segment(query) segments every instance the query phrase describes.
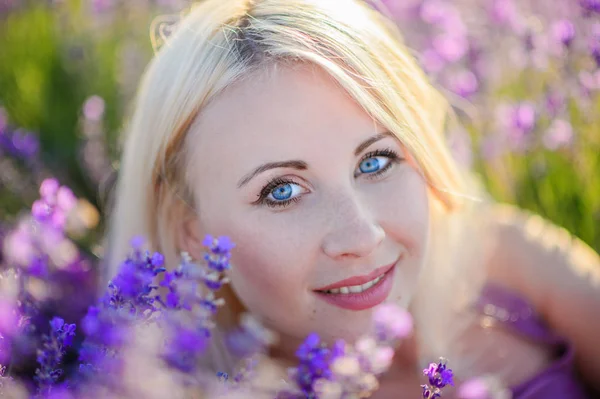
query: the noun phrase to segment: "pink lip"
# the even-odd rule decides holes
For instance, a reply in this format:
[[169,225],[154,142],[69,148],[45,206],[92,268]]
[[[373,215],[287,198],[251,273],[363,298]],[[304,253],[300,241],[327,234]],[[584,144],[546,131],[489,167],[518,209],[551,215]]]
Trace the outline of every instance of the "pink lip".
[[[341,308],[356,311],[364,310],[372,308],[384,302],[389,295],[393,286],[393,278],[395,270],[394,264],[385,273],[383,278],[377,283],[365,291],[359,293],[337,294],[330,294],[323,292],[315,291],[315,294],[327,302]],[[365,282],[370,281],[368,278]]]
[[343,287],[361,285],[366,283],[386,273],[391,269],[392,269],[397,262],[392,264],[378,268],[369,274],[362,276],[355,276],[329,285],[321,288],[316,289],[315,291],[324,291]]

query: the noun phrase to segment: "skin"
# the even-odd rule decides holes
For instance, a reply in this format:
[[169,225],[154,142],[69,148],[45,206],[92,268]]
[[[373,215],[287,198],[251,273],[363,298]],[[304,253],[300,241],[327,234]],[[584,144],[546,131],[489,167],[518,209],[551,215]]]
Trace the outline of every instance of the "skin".
[[[367,332],[371,325],[372,310],[353,311],[341,309],[322,300],[313,290],[350,277],[368,274],[379,267],[396,263],[393,288],[387,300],[407,302],[412,296],[427,246],[429,223],[429,203],[426,183],[396,137],[386,136],[354,155],[359,144],[385,130],[363,111],[325,71],[308,63],[291,66],[281,66],[231,86],[204,110],[193,127],[191,139],[191,181],[197,205],[195,215],[185,223],[180,244],[198,257],[202,250],[200,243],[204,234],[227,235],[237,244],[232,257],[231,286],[244,306],[281,334],[291,349],[310,332],[317,332],[325,339],[341,338],[352,340]],[[277,178],[293,180],[291,196],[300,199],[282,208],[255,203],[266,184]],[[306,170],[280,166],[257,174],[240,187],[238,182],[264,163],[299,159],[307,164]],[[398,162],[377,154],[378,170],[362,160],[370,151],[391,149],[399,155]],[[389,168],[379,176],[373,174],[389,164]]]
[[[316,332],[329,341],[335,338],[354,339],[368,331],[371,325],[372,310],[355,311],[343,310],[325,302],[314,293],[315,289],[354,276],[368,274],[376,268],[396,262],[394,284],[388,300],[410,303],[427,248],[429,227],[429,195],[427,185],[411,157],[396,138],[386,136],[355,155],[357,146],[385,130],[366,114],[325,71],[307,63],[268,70],[231,86],[206,107],[193,125],[189,141],[189,180],[197,205],[191,215],[183,220],[177,233],[179,246],[199,259],[203,251],[202,240],[205,234],[228,235],[237,244],[232,257],[231,286],[244,307],[260,317],[265,324],[281,334],[283,354],[288,357],[307,334]],[[550,248],[546,242],[551,233],[533,237],[523,226],[518,216],[490,215],[496,226],[487,233],[497,245],[489,254],[484,265],[489,271],[489,279],[506,286],[530,302],[553,329],[581,348],[577,355],[578,366],[590,384],[598,380],[600,352],[597,344],[600,268],[598,255],[578,243]],[[468,351],[492,347],[498,350],[497,356],[485,356],[478,370],[496,373],[510,386],[534,376],[552,360],[551,352],[546,348],[502,329],[482,329],[477,323],[462,338]],[[421,377],[411,371],[416,361],[413,340],[395,358],[395,366],[381,379],[381,389],[374,397],[395,397],[399,391],[413,397],[419,394]],[[282,208],[256,203],[264,187],[271,181],[278,178],[292,181],[292,196],[299,199]],[[400,159],[378,177],[360,170],[365,155],[373,150],[395,150]],[[240,187],[240,182],[263,163],[298,160],[306,164],[306,168],[279,167],[257,174]],[[377,154],[377,159],[384,167],[390,160]],[[454,397],[450,388],[443,396]]]

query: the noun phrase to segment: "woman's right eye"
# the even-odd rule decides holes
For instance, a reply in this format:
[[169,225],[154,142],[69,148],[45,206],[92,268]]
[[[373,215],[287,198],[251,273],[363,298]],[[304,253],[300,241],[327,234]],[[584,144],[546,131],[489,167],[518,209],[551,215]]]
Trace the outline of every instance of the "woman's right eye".
[[302,186],[290,180],[276,179],[265,186],[261,191],[259,198],[256,202],[258,204],[264,204],[271,207],[283,207],[299,200],[301,194],[305,191]]

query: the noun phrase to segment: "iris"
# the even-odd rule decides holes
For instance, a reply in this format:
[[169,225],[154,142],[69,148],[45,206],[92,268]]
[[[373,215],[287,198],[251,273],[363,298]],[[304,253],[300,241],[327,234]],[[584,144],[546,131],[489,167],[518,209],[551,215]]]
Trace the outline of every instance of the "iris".
[[359,168],[362,173],[372,173],[377,171],[380,167],[380,163],[378,159],[374,157],[373,158],[369,158],[362,161],[360,164]]
[[275,188],[272,192],[273,197],[277,200],[281,201],[282,200],[286,200],[290,198],[292,194],[292,188],[291,184],[287,183],[288,184],[281,185]]

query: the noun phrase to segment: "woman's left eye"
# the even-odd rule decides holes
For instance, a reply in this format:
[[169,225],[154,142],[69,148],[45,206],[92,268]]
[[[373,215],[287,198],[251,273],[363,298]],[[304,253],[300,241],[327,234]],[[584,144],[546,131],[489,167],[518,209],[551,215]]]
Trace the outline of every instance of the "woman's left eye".
[[379,150],[366,154],[359,163],[357,172],[355,172],[355,176],[362,174],[374,176],[380,175],[386,171],[392,166],[394,162],[398,161],[399,157],[396,152],[388,149],[384,150]]

